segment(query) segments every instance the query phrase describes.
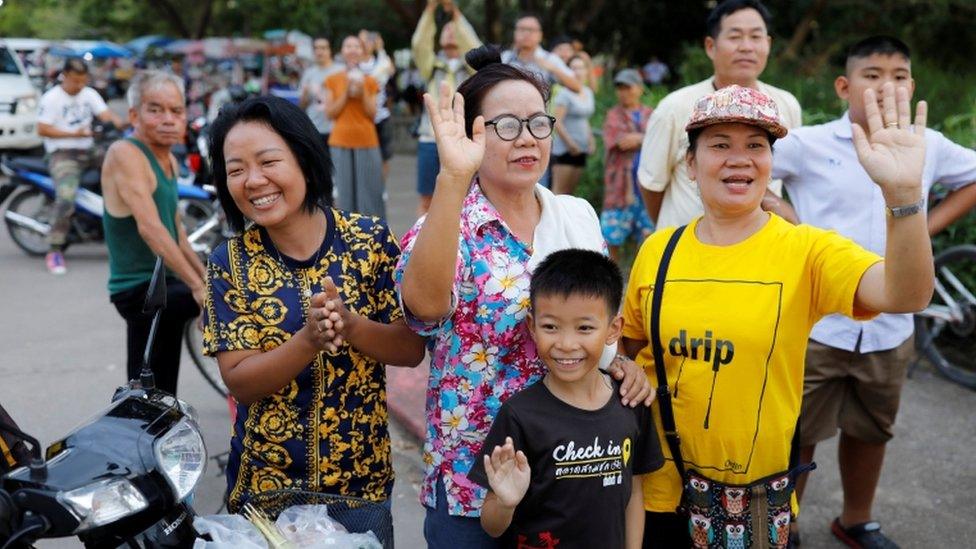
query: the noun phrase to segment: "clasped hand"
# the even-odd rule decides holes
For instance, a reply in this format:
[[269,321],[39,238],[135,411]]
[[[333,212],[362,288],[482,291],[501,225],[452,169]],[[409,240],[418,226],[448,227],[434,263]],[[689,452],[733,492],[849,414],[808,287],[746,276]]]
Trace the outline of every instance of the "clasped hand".
[[307,324],[311,330],[311,334],[316,346],[330,353],[336,353],[346,342],[357,317],[346,308],[331,277],[326,277],[323,281],[323,292],[312,295]]

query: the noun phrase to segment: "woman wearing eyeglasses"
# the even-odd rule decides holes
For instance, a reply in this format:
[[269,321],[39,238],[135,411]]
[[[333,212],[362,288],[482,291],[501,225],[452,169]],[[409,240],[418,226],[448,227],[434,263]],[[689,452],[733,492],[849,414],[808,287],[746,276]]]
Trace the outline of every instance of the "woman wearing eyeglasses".
[[[425,474],[420,499],[427,508],[425,535],[429,547],[493,547],[498,543],[482,530],[478,519],[485,491],[466,477],[499,407],[510,396],[540,379],[544,372],[524,321],[528,308],[530,272],[551,252],[568,248],[606,250],[596,213],[586,201],[567,195],[557,196],[537,183],[547,168],[554,120],[544,111],[549,88],[526,71],[501,63],[498,50],[486,46],[467,53],[466,60],[477,72],[460,85],[456,96],[444,85],[436,102],[428,95],[425,99],[435,134],[441,166],[429,211],[403,239],[403,252],[395,274],[408,325],[428,339],[431,372],[427,392],[427,430],[424,448]],[[646,377],[628,361],[613,369],[623,378],[622,400],[633,406],[650,399]]]

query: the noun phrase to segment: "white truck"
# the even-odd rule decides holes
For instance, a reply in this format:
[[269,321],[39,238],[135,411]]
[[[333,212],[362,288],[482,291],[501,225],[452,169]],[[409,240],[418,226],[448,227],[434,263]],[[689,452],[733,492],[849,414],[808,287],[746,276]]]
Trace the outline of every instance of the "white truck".
[[32,149],[41,146],[41,139],[37,133],[37,122],[40,93],[33,85],[25,69],[16,53],[0,39],[0,150],[17,150]]

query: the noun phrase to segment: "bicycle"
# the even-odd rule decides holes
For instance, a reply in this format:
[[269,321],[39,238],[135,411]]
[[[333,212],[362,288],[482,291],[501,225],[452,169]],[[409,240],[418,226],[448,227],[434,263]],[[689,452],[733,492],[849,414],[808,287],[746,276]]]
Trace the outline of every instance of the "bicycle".
[[932,303],[925,309],[915,314],[915,346],[920,356],[912,366],[911,371],[915,369],[922,357],[927,358],[942,375],[955,382],[976,391],[976,295],[976,246],[967,244],[950,247],[936,255],[934,260],[935,272],[935,292]]
[[205,355],[203,351],[203,334],[194,321],[190,321],[185,325],[183,338],[186,349],[198,371],[211,388],[212,387],[222,398],[227,398],[229,394],[228,390],[222,379],[216,359]]

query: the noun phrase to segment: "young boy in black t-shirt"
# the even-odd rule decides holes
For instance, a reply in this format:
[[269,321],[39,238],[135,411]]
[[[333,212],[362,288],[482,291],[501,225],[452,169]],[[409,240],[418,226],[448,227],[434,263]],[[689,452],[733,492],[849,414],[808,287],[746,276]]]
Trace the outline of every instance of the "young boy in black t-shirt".
[[511,547],[576,547],[639,548],[642,542],[644,515],[641,475],[657,470],[664,463],[650,410],[643,406],[632,409],[620,403],[615,382],[597,368],[604,346],[616,342],[622,331],[622,319],[618,312],[624,285],[617,265],[599,253],[574,249],[553,253],[535,270],[530,287],[531,313],[527,320],[540,357],[549,371],[541,381],[517,393],[502,405],[481,450],[482,460],[476,460],[468,476],[473,481],[489,489],[480,517],[484,530]]

